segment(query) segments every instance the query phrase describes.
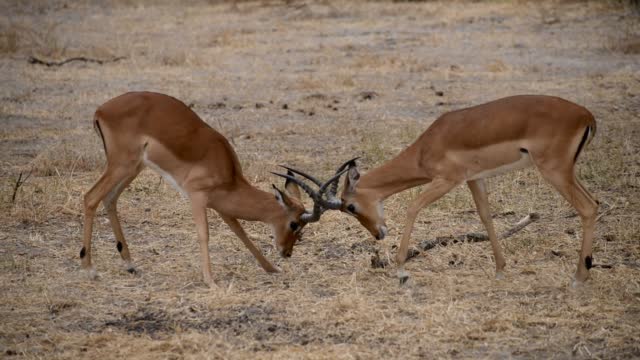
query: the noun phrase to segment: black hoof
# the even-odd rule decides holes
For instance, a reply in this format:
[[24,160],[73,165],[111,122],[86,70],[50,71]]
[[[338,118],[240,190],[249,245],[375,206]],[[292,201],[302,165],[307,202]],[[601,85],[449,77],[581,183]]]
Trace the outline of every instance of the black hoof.
[[409,277],[410,276],[407,275],[399,277],[399,281],[400,285],[404,285],[409,279]]
[[127,271],[128,272],[131,274],[137,274],[137,272],[135,268],[128,268]]

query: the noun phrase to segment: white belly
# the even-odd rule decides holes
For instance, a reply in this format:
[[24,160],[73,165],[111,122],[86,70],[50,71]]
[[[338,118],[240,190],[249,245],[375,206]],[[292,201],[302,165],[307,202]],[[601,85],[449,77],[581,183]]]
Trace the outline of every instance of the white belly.
[[528,167],[532,165],[531,157],[528,152],[523,152],[525,153],[521,153],[521,158],[517,161],[500,166],[496,168],[484,170],[473,175],[466,180],[475,180],[488,178],[503,174],[512,171]]

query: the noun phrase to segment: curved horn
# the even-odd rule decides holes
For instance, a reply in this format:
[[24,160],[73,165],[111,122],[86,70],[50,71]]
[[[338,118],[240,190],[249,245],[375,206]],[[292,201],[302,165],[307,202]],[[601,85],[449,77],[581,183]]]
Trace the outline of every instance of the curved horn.
[[314,197],[314,206],[312,214],[306,213],[301,216],[301,221],[308,223],[313,222],[317,222],[324,211],[328,209],[338,209],[342,206],[341,201],[336,202],[334,201],[324,199],[323,196],[327,189],[329,185],[333,183],[338,181],[342,174],[343,174],[349,169],[345,169],[335,175],[321,186],[317,194],[318,198],[317,201]]
[[314,202],[313,212],[311,213],[305,211],[305,213],[300,217],[300,221],[307,223],[317,222],[324,211],[318,202]]
[[341,205],[341,201],[335,201],[335,199],[325,200],[323,197],[329,186],[335,183],[339,180],[340,176],[344,174],[349,168],[346,168],[336,174],[330,179],[324,183],[323,182],[318,192],[314,191],[309,185],[295,177],[291,175],[272,172],[272,174],[282,177],[286,179],[294,182],[302,188],[314,201],[314,203],[318,203],[322,208],[329,209],[339,209]]
[[[338,178],[332,183],[328,193],[328,199],[325,201],[326,203],[325,207],[328,209],[339,210],[342,206],[342,201],[336,197],[339,184],[339,175]],[[356,166],[356,160],[361,157],[356,157],[347,161],[340,166],[336,171],[336,175],[342,174],[352,167]]]
[[285,165],[278,165],[281,167],[287,169],[287,170],[302,176],[306,178],[314,183],[319,187],[321,187],[323,183],[316,178],[302,171],[292,168],[289,167]]
[[[330,209],[335,210],[340,209],[342,205],[342,201],[338,199],[333,195],[331,193],[329,194],[330,198],[326,200],[322,197],[329,188],[330,192],[333,187],[337,187],[337,183],[339,182],[339,178],[348,170],[347,166],[340,171],[336,172],[334,176],[322,185],[318,192],[320,196],[323,209]],[[328,187],[331,185],[331,188]]]
[[342,164],[336,171],[336,173],[342,170],[346,167],[348,166],[349,167],[356,166],[356,165],[355,161],[361,158],[359,156],[351,159]]
[[[323,197],[329,188],[338,183],[339,179],[349,169],[346,165],[350,162],[347,162],[340,167],[334,176],[327,181],[323,183],[318,180],[314,177],[303,172],[281,165],[284,168],[288,170],[287,174],[272,172],[271,173],[275,175],[286,179],[295,183],[299,186],[311,197],[314,202],[313,210],[310,214],[307,210],[300,218],[300,221],[307,223],[316,222],[319,220],[323,212],[328,209],[339,209],[343,203],[334,197],[326,200]],[[319,186],[319,190],[316,192],[305,182],[295,177],[292,173],[293,172],[305,177]]]
[[[337,174],[341,171],[342,171],[346,168],[351,168],[352,166],[356,166],[356,161],[361,157],[356,157],[354,158],[349,160],[344,163],[336,170],[336,174]],[[329,193],[330,198],[331,196],[331,200],[334,200],[336,196],[337,192],[338,185],[339,181],[336,181],[331,187]]]
[[314,202],[318,200],[320,197],[318,193],[314,191],[311,187],[302,181],[292,175],[286,174],[282,174],[274,172],[270,172],[273,174],[284,178],[295,183],[303,189],[314,201]]
[[290,173],[286,174],[287,175],[274,172],[270,172],[273,174],[284,178],[295,183],[299,186],[313,199],[314,203],[313,211],[310,213],[307,211],[301,215],[300,220],[305,223],[317,222],[322,214],[323,211],[322,206],[323,200],[322,195],[316,192],[308,185],[294,176]]

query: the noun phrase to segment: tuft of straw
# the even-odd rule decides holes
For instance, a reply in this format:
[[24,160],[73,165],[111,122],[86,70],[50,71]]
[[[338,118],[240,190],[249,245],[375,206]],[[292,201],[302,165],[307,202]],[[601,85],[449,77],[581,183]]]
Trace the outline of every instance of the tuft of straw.
[[[640,181],[640,152],[637,97],[640,92],[640,73],[632,39],[639,39],[638,18],[630,7],[618,2],[312,2],[136,1],[116,0],[109,2],[8,2],[0,28],[0,49],[3,83],[0,99],[0,352],[5,357],[61,359],[78,358],[275,358],[336,359],[375,358],[637,358],[640,354]],[[82,196],[100,176],[105,158],[90,121],[97,106],[126,91],[146,89],[167,93],[184,101],[207,122],[231,140],[248,179],[266,191],[277,179],[268,173],[284,163],[327,179],[344,160],[359,155],[362,173],[384,162],[416,139],[440,113],[523,92],[558,95],[588,107],[597,117],[599,131],[579,159],[577,175],[602,204],[593,253],[595,263],[612,266],[591,268],[592,279],[579,289],[568,288],[577,262],[582,227],[574,211],[532,168],[488,181],[489,200],[499,234],[527,214],[537,211],[541,218],[502,243],[507,262],[506,279],[496,282],[490,247],[487,243],[458,244],[426,250],[405,265],[412,279],[400,288],[393,260],[409,201],[421,191],[413,188],[385,201],[389,237],[376,242],[354,218],[327,211],[319,222],[308,226],[291,259],[279,259],[265,224],[242,223],[267,257],[285,270],[276,276],[265,273],[215,212],[209,212],[210,250],[217,289],[207,289],[200,276],[198,245],[188,202],[155,173],[145,169],[122,195],[117,208],[138,273],[132,276],[123,267],[106,214],[100,209],[95,225],[93,256],[99,277],[91,281],[79,270],[82,229]],[[467,188],[459,187],[420,213],[412,235],[412,244],[442,236],[484,231]],[[52,68],[27,64],[28,55],[40,54],[127,59],[103,65],[75,62]],[[375,253],[391,265],[383,269],[370,269],[370,257]],[[19,172],[34,171],[11,200]],[[360,94],[378,94],[365,101]]]

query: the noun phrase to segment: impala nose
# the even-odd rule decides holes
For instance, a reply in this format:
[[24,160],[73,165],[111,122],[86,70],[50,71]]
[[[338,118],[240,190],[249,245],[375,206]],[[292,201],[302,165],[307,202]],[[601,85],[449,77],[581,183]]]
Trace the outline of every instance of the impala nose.
[[381,240],[385,238],[388,233],[388,230],[386,226],[380,226],[378,229],[378,234],[376,237],[377,240]]
[[286,258],[290,258],[292,255],[292,249],[283,249],[281,252],[281,256]]

